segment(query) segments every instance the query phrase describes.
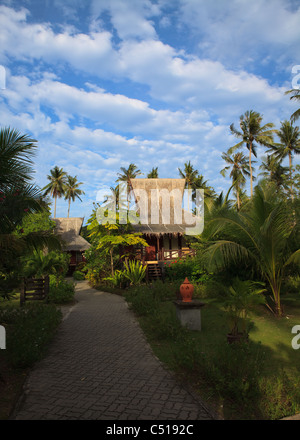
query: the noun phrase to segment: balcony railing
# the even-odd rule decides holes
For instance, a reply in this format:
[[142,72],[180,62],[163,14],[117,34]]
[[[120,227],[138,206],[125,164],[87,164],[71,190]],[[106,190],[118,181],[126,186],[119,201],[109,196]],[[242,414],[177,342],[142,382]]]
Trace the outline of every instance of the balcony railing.
[[152,258],[149,257],[149,255],[144,254],[141,249],[137,250],[136,251],[135,257],[137,260],[141,260],[142,262],[149,261],[159,261],[172,260],[195,256],[196,252],[194,249],[185,248],[179,249],[171,249],[173,250],[161,248],[158,252],[152,253],[154,254]]

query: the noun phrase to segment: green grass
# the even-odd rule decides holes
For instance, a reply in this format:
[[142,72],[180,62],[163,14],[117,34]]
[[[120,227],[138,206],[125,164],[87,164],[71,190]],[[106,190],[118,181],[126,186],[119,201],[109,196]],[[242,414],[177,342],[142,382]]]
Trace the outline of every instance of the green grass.
[[[295,301],[283,301],[286,316],[278,320],[265,306],[258,306],[250,317],[254,325],[250,333],[248,346],[237,348],[230,347],[226,339],[228,328],[225,311],[217,298],[202,298],[206,305],[201,309],[202,327],[200,332],[186,330],[178,327],[174,303],[167,299],[167,285],[164,286],[164,299],[154,305],[154,309],[142,307],[141,302],[136,300],[137,295],[130,296],[128,291],[126,297],[136,313],[141,326],[149,341],[155,354],[166,366],[177,374],[179,379],[187,381],[225,419],[276,419],[300,413],[300,383],[299,378],[300,362],[300,350],[294,350],[290,344],[294,336],[291,332],[293,325],[300,325],[300,305],[296,295]],[[151,303],[147,293],[147,289],[143,288],[140,293]]]

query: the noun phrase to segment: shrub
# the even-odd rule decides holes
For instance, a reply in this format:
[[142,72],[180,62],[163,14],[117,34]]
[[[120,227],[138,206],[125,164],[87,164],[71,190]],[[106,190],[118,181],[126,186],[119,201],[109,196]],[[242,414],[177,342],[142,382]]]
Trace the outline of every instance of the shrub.
[[74,271],[73,276],[74,279],[78,281],[86,279],[85,278],[85,274],[82,272],[78,271]]
[[7,339],[6,350],[8,359],[13,367],[29,367],[43,356],[47,346],[53,336],[62,316],[61,311],[57,309],[55,305],[51,304],[26,304],[26,306],[19,308],[8,308],[0,311],[0,322],[6,326],[7,330]]
[[63,304],[64,303],[70,302],[74,300],[75,290],[75,285],[62,279],[56,279],[53,277],[51,277],[50,280],[48,301],[51,303]]

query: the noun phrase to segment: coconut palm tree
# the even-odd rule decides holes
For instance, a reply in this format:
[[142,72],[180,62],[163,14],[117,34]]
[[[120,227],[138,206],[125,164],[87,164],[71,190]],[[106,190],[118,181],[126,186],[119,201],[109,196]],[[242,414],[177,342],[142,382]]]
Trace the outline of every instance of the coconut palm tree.
[[251,195],[251,199],[253,195],[253,182],[252,157],[252,152],[256,158],[256,152],[257,144],[259,145],[270,146],[273,142],[273,131],[274,123],[268,123],[262,126],[261,124],[263,118],[261,114],[252,110],[246,112],[240,116],[240,127],[241,131],[237,130],[233,124],[230,125],[230,130],[233,135],[241,140],[240,142],[229,149],[227,153],[231,154],[238,148],[240,148],[244,143],[249,151],[249,167],[250,175]]
[[74,202],[77,197],[80,201],[82,201],[79,195],[83,195],[85,194],[83,190],[79,189],[79,186],[83,184],[82,182],[78,182],[77,180],[77,176],[73,177],[68,175],[66,180],[65,187],[65,200],[68,200],[68,217],[69,219],[70,208],[70,204],[72,200]]
[[[300,101],[300,89],[293,89],[286,92],[284,93],[287,94],[292,94],[293,92],[293,96],[290,97],[290,99],[294,99]],[[291,122],[293,123],[297,120],[299,119],[300,115],[300,109],[299,107],[291,116]]]
[[127,198],[128,210],[129,212],[130,200],[130,193],[132,190],[131,179],[133,179],[142,174],[143,174],[137,167],[135,164],[131,163],[127,169],[124,166],[119,169],[123,172],[117,174],[118,176],[117,182],[126,182],[127,188]]
[[198,176],[198,170],[194,169],[194,167],[191,163],[190,161],[184,164],[184,168],[182,171],[179,167],[178,169],[180,176],[185,179],[186,183],[186,187],[187,189],[191,189],[195,181]]
[[147,178],[158,178],[158,167],[154,168],[154,166],[151,171],[150,172],[149,174],[148,172]]
[[278,190],[282,187],[286,190],[286,177],[288,172],[288,168],[281,165],[280,161],[273,155],[267,155],[267,157],[263,157],[262,162],[259,168],[262,170],[261,175],[266,178],[271,182],[273,182]]
[[228,165],[222,169],[220,173],[225,177],[226,173],[231,169],[230,176],[232,180],[236,192],[237,202],[237,209],[240,210],[240,194],[241,190],[244,186],[246,181],[246,177],[250,175],[248,162],[246,158],[242,152],[238,152],[233,155],[228,154],[228,152],[222,154],[222,158]]
[[261,275],[262,281],[265,281],[271,290],[275,306],[274,311],[277,316],[282,316],[281,299],[280,301],[281,286],[287,267],[291,264],[300,265],[300,250],[295,243],[295,235],[297,231],[297,226],[294,221],[293,215],[286,202],[278,199],[273,187],[264,188],[256,186],[254,195],[247,211],[244,209],[238,212],[230,209],[219,209],[206,223],[203,236],[208,241],[208,245],[203,254],[203,259],[209,270],[213,270],[228,267],[233,262],[238,264],[245,263],[252,266]]
[[54,219],[56,216],[56,206],[57,198],[61,198],[65,193],[66,187],[66,183],[67,173],[57,166],[54,167],[54,168],[50,170],[50,175],[47,176],[47,179],[51,182],[43,188],[44,194],[44,195],[48,195],[49,194],[53,197],[55,202],[54,207]]
[[292,201],[294,197],[293,192],[292,165],[292,159],[294,154],[300,154],[300,134],[299,127],[294,127],[290,121],[285,120],[281,125],[280,130],[276,130],[276,133],[279,138],[280,142],[279,144],[277,143],[272,146],[269,151],[273,152],[274,156],[277,160],[281,161],[287,157],[289,158],[290,185],[290,190]]

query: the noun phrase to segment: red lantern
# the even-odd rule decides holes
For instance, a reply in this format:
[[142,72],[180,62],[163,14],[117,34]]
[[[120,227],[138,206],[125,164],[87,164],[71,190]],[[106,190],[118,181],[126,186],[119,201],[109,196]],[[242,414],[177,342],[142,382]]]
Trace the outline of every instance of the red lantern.
[[191,302],[194,289],[194,287],[189,281],[186,277],[184,281],[181,285],[180,288],[180,292],[182,299],[183,302]]

